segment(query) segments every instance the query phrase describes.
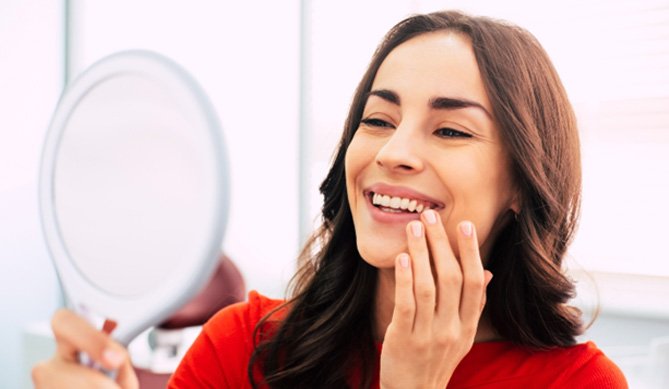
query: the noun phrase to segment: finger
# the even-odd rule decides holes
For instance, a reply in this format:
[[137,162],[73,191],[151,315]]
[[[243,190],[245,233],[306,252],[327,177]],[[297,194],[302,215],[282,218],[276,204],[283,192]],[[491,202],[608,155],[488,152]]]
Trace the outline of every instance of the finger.
[[108,377],[100,372],[81,365],[68,362],[58,358],[56,358],[47,362],[41,363],[35,366],[32,370],[32,378],[35,389],[62,388],[92,388],[115,389],[120,389],[120,387]]
[[413,331],[417,333],[427,334],[431,329],[435,311],[436,291],[435,283],[431,268],[431,264],[429,252],[425,235],[425,228],[422,222],[418,221],[412,221],[407,226],[407,235],[409,254],[412,260],[412,265],[414,280],[413,288],[416,304],[416,311]]
[[479,252],[478,242],[474,225],[468,221],[463,221],[458,226],[458,244],[460,253],[460,264],[462,268],[463,278],[462,295],[460,309],[460,318],[465,323],[476,325],[480,316],[481,297],[484,289],[484,275],[482,263]]
[[424,211],[421,216],[425,223],[427,240],[429,249],[433,264],[437,287],[436,294],[436,315],[439,320],[444,319],[451,319],[459,317],[459,310],[462,281],[462,272],[459,263],[452,250],[449,240],[438,213],[433,210]]
[[131,362],[129,358],[122,366],[118,371],[116,381],[122,388],[127,389],[139,389],[139,384],[138,379]]
[[109,370],[116,370],[128,359],[126,350],[120,345],[110,339],[108,335],[96,329],[83,318],[71,311],[66,309],[60,309],[54,315],[52,319],[52,327],[57,345],[57,355],[67,361],[76,362],[79,352],[83,352],[89,355],[92,359],[100,364],[105,368]]
[[484,285],[482,293],[480,311],[483,311],[484,308],[487,300],[487,288],[489,284],[492,279],[493,275],[489,270],[484,270]]
[[395,304],[392,317],[392,323],[394,323],[396,329],[404,333],[410,333],[413,327],[415,312],[415,302],[413,292],[413,278],[411,264],[411,259],[407,253],[400,253],[395,260]]

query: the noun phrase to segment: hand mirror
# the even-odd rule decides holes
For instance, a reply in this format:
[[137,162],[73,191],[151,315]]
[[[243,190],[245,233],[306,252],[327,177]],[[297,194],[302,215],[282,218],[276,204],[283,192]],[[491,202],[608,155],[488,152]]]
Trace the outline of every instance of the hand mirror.
[[39,185],[40,211],[45,238],[69,307],[99,326],[105,318],[116,322],[113,338],[126,346],[138,333],[163,320],[185,303],[205,284],[217,260],[224,232],[228,206],[227,161],[219,122],[209,101],[194,79],[174,62],[158,54],[142,51],[128,51],[109,56],[92,65],[65,90],[54,113],[43,150]]

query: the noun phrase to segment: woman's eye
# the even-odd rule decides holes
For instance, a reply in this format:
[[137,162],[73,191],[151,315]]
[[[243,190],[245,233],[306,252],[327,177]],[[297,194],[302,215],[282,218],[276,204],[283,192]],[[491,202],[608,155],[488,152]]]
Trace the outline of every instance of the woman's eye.
[[448,138],[471,138],[472,136],[473,135],[467,133],[450,128],[442,128],[438,130],[434,133],[441,137]]
[[371,118],[369,119],[365,119],[361,120],[361,123],[373,127],[380,127],[393,128],[393,125],[385,121],[380,119]]

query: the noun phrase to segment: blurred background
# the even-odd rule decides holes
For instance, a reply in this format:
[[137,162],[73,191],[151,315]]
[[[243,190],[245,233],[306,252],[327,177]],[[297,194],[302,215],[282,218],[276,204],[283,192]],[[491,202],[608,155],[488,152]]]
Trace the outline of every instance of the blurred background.
[[189,70],[206,90],[219,114],[227,141],[231,164],[231,211],[223,249],[240,269],[248,287],[271,297],[283,298],[300,247],[317,222],[321,198],[317,191],[339,136],[354,89],[381,37],[392,25],[412,13],[451,8],[508,20],[533,32],[551,56],[577,112],[582,138],[584,193],[581,225],[567,262],[581,293],[575,303],[592,316],[599,307],[598,319],[582,339],[593,339],[623,368],[634,387],[650,386],[662,358],[669,360],[668,344],[669,328],[669,258],[666,248],[669,214],[669,0],[600,0],[541,3],[527,0],[395,1],[306,1],[122,0],[112,1],[68,0],[1,0],[0,5],[0,262],[4,269],[0,274],[0,388],[30,387],[28,372],[35,351],[25,337],[35,323],[45,324],[61,302],[58,283],[44,243],[38,216],[37,183],[40,152],[49,121],[64,86],[95,61],[122,49],[150,49],[169,56]]

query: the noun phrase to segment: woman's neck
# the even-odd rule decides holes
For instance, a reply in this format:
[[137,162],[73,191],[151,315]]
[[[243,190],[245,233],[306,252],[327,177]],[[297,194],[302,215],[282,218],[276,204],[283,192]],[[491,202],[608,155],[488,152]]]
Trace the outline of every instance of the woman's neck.
[[[383,341],[386,330],[391,321],[394,308],[395,288],[395,280],[394,269],[378,269],[378,276],[377,287],[375,292],[374,315],[374,332],[375,340],[379,341]],[[485,342],[498,340],[502,340],[490,323],[485,311],[479,321],[477,332],[474,343]]]

